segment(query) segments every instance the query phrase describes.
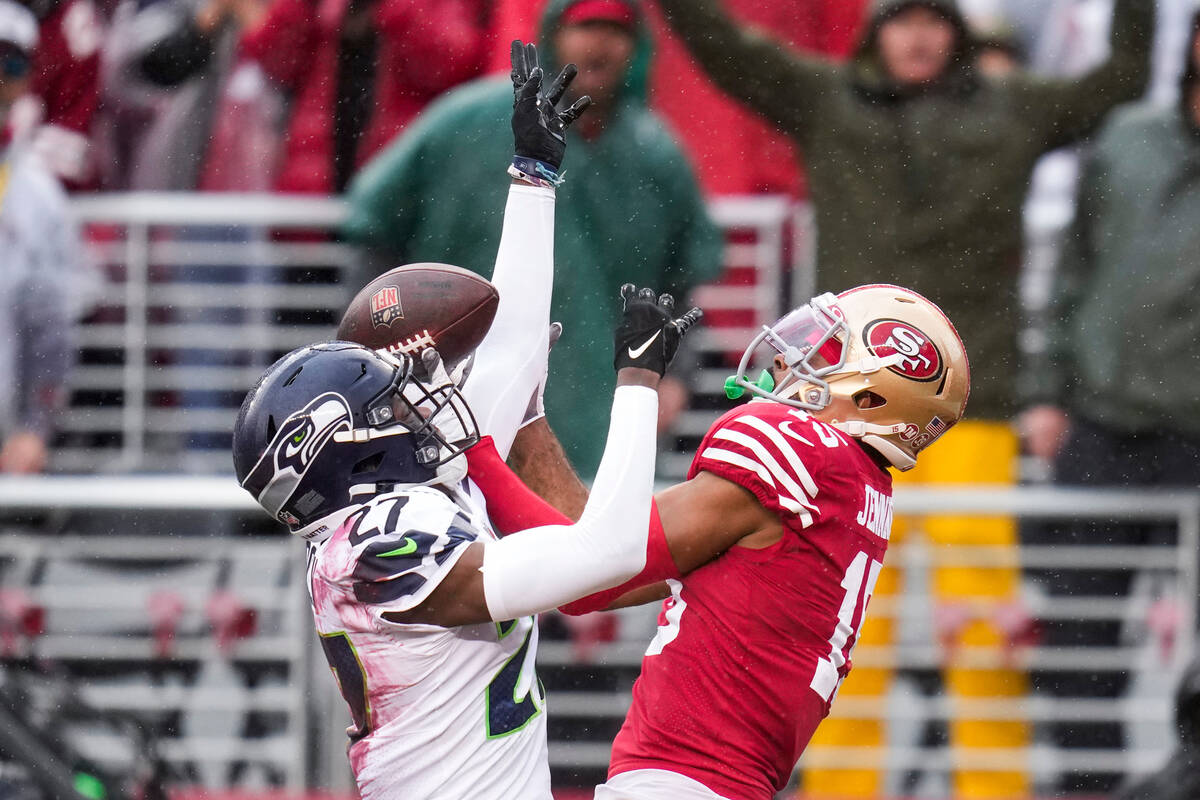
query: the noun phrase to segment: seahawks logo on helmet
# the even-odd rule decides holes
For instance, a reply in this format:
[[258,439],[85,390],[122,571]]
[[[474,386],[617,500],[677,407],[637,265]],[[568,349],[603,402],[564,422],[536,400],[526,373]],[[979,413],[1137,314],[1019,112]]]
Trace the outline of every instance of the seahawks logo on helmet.
[[331,392],[317,397],[304,408],[287,419],[279,428],[258,462],[242,484],[270,514],[278,516],[298,488],[309,468],[322,449],[338,431],[352,429],[350,406],[342,395]]

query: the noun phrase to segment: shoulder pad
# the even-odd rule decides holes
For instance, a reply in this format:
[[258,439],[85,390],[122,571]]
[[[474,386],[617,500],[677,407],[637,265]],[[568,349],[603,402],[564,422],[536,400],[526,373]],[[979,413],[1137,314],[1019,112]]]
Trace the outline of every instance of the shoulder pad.
[[[361,510],[347,533],[347,542],[354,552],[349,578],[357,601],[370,604],[393,604],[406,598],[422,597],[433,589],[425,585],[432,580],[436,584],[448,570],[441,569],[466,545],[476,540],[479,534],[452,502],[442,496],[425,497],[423,493],[407,492],[371,502]],[[419,600],[403,605],[414,606]]]
[[748,403],[719,419],[702,442],[689,473],[689,478],[702,471],[710,472],[740,485],[752,492],[767,509],[799,516],[805,526],[810,525],[817,513],[815,502],[820,489],[813,475],[819,474],[827,444],[821,437],[831,437],[841,445],[834,431],[824,431],[804,412],[796,413],[775,403]]

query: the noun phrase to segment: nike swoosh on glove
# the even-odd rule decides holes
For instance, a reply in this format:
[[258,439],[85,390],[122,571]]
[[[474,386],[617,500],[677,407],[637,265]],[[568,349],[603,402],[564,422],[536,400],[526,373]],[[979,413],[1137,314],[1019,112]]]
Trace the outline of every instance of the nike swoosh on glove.
[[663,375],[676,353],[684,335],[702,318],[700,308],[693,308],[679,318],[673,318],[675,301],[671,295],[666,293],[658,295],[650,288],[637,289],[633,284],[626,284],[620,288],[623,305],[622,319],[614,334],[615,353],[613,366],[618,370],[627,367],[644,368]]

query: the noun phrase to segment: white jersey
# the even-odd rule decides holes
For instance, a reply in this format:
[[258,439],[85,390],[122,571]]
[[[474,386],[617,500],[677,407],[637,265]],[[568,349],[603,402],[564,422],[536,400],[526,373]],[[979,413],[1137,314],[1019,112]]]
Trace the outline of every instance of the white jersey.
[[[433,591],[475,539],[496,538],[481,508],[484,500],[467,482],[459,485],[455,502],[435,488],[418,488],[376,498],[360,508],[328,540],[310,547],[309,582],[316,624],[324,650],[353,716],[349,756],[362,800],[551,800],[543,693],[534,670],[538,631],[533,618],[452,628],[390,623],[382,613],[415,608]],[[553,189],[515,185],[510,188],[493,280],[501,299],[490,331],[480,346],[464,392],[483,433],[492,435],[500,453],[506,455],[546,366],[550,301],[553,282]]]
[[551,800],[543,693],[534,672],[538,632],[533,618],[452,628],[388,622],[383,612],[408,610],[420,604],[442,581],[473,540],[496,538],[484,516],[467,497],[457,504],[436,488],[417,488],[376,498],[355,511],[329,539],[310,548],[309,583],[317,631],[327,658],[352,714],[349,755],[362,799],[400,800]]

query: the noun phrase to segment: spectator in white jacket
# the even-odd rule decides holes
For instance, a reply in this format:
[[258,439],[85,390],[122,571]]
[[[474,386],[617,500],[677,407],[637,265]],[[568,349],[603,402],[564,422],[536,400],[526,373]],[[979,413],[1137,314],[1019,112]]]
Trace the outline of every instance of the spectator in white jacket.
[[[86,264],[78,232],[60,184],[37,157],[17,144],[5,142],[0,153],[0,374],[7,377],[0,385],[0,473],[36,473],[45,469],[54,416],[65,400],[65,379],[74,356],[74,321],[85,305],[95,279]],[[31,12],[11,0],[0,0],[0,128],[17,100],[29,89],[31,58],[37,39],[37,22]]]

